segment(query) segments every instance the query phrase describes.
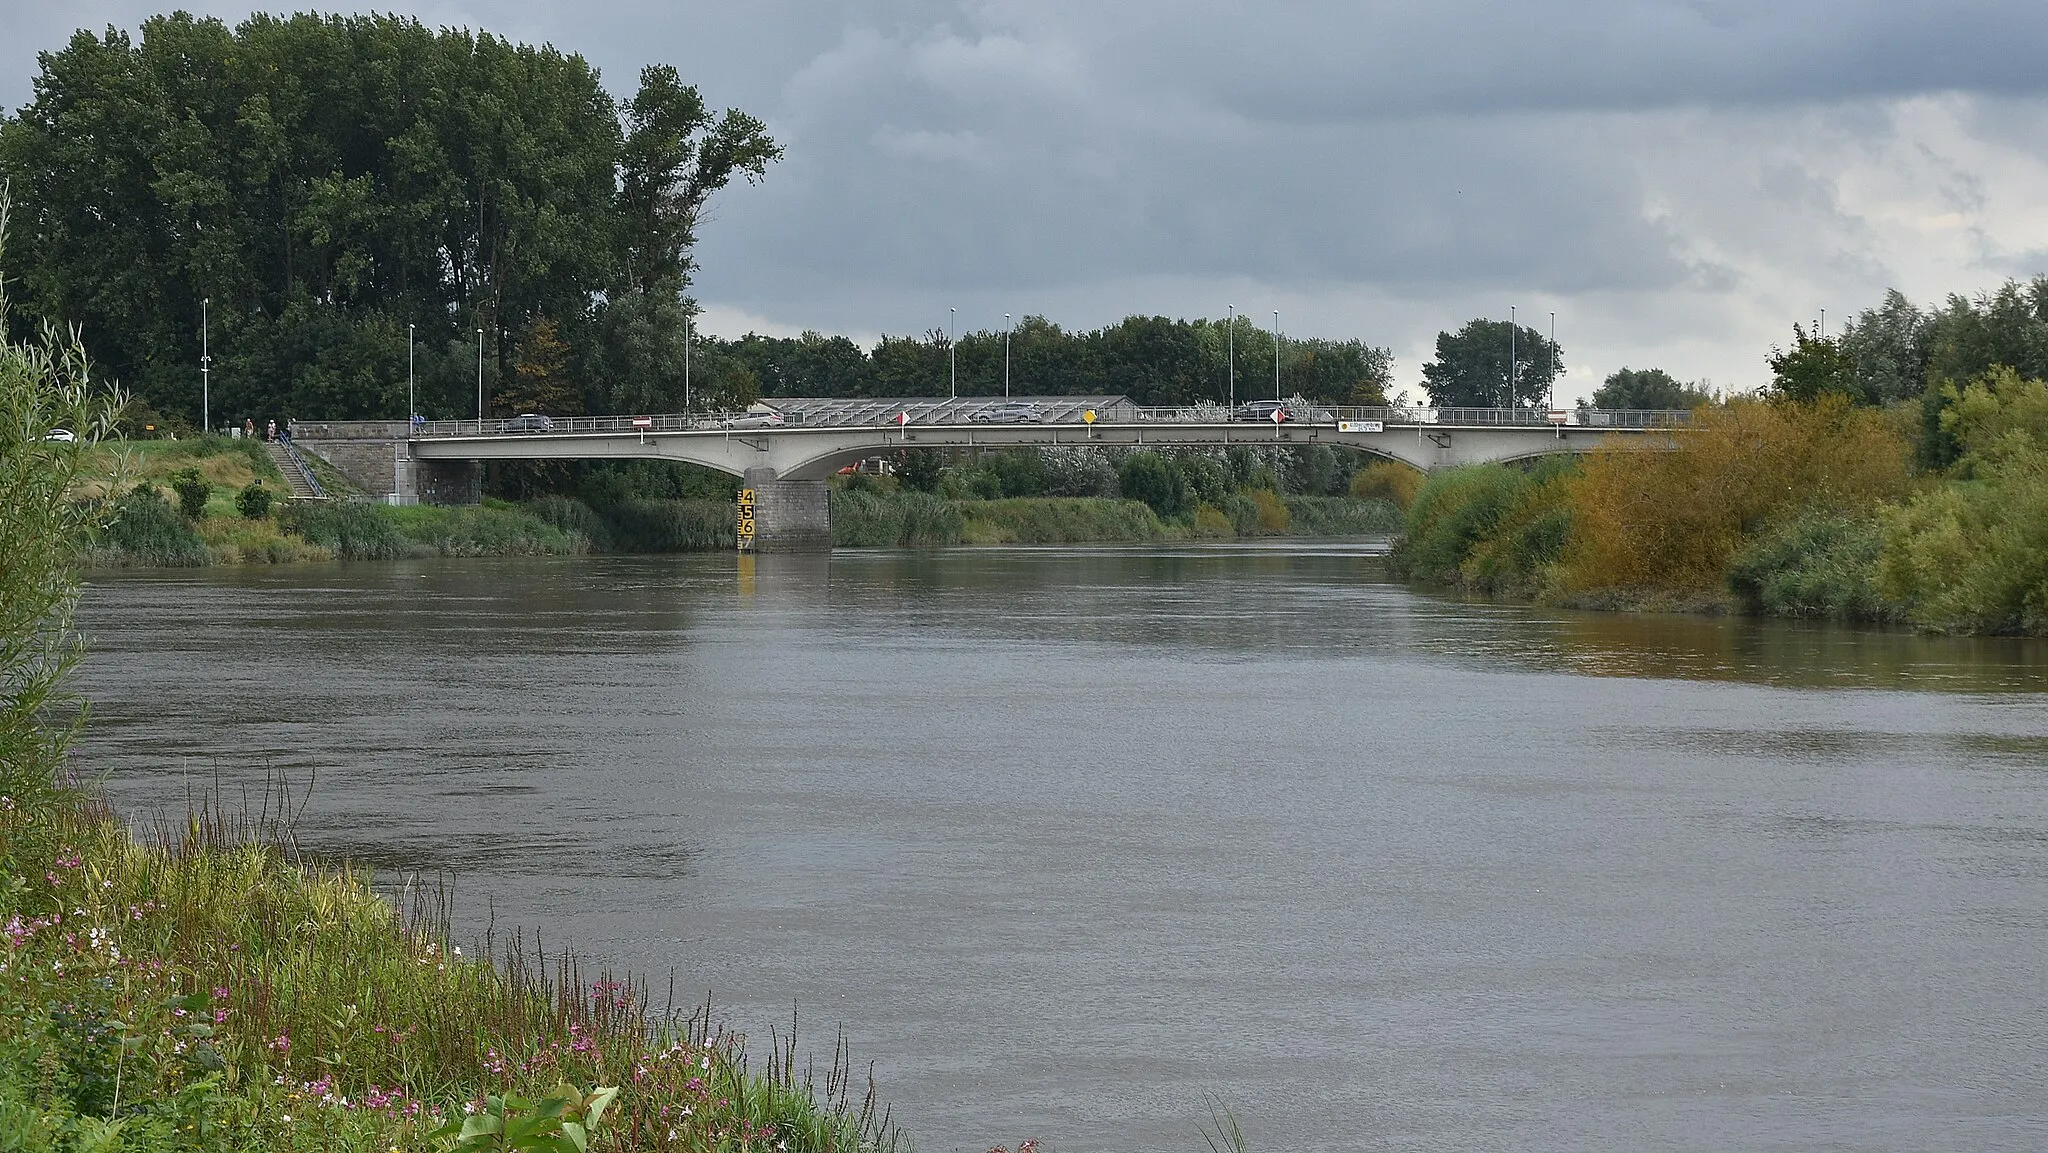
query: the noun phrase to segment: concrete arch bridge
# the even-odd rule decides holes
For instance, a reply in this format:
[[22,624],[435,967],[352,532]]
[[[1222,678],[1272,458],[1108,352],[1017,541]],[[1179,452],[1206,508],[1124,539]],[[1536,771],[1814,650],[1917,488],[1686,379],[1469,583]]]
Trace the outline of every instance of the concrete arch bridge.
[[1611,436],[1626,436],[1647,448],[1668,447],[1690,419],[1687,412],[1441,408],[1333,408],[1298,402],[1257,402],[1233,410],[1214,405],[1170,408],[1139,407],[1122,397],[811,400],[779,398],[741,413],[603,417],[522,418],[423,422],[294,422],[293,440],[325,457],[358,483],[397,502],[466,503],[480,499],[480,461],[657,459],[687,462],[744,478],[743,505],[752,501],[753,546],[767,551],[830,548],[827,478],[852,462],[912,448],[956,450],[1034,446],[1151,447],[1301,447],[1323,444],[1401,461],[1423,470],[1588,451]]

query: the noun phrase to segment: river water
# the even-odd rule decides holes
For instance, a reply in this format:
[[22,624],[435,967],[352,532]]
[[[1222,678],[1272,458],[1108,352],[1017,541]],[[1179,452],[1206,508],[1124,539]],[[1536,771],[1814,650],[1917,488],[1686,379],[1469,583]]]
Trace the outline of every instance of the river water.
[[1608,616],[1458,602],[1390,584],[1370,546],[1263,547],[441,561],[95,575],[81,616],[94,646],[80,680],[96,711],[83,753],[127,811],[182,810],[190,794],[318,773],[299,835],[313,849],[454,876],[464,929],[517,926],[717,1001],[732,1023],[760,1037],[795,1009],[821,1053],[839,1024],[923,1150],[975,1152],[1035,1136],[1062,1150],[1198,1150],[1208,1094],[1235,1110],[1255,1150],[2039,1150],[2048,1133],[2048,648],[1725,620]]

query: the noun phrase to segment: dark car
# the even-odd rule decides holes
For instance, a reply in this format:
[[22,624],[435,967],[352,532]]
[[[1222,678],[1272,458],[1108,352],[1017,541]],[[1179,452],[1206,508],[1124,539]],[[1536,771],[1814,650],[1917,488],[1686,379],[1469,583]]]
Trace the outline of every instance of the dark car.
[[1273,423],[1276,411],[1281,414],[1280,419],[1284,421],[1294,419],[1293,414],[1284,402],[1259,400],[1242,403],[1231,411],[1231,420],[1242,422],[1251,421]]
[[525,413],[505,420],[498,429],[502,433],[544,433],[553,431],[554,427],[553,421],[547,416],[536,413]]
[[1026,402],[1002,402],[977,409],[969,413],[967,418],[970,422],[983,423],[1038,423],[1044,421],[1044,413],[1039,406]]

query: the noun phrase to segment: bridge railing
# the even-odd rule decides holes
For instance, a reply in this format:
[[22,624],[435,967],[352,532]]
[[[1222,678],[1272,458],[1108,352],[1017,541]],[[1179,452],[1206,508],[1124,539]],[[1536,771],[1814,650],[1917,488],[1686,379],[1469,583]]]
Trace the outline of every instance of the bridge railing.
[[[412,427],[415,439],[540,434],[569,435],[655,433],[698,431],[752,431],[764,428],[871,428],[895,424],[891,419],[841,418],[820,414],[795,414],[790,418],[773,419],[757,412],[721,412],[650,415],[551,417],[545,430],[513,418],[422,421]],[[1555,426],[1626,429],[1674,428],[1689,425],[1692,413],[1681,410],[1566,410],[1391,406],[1319,406],[1289,401],[1289,422],[1330,427],[1342,422],[1378,422],[1388,427],[1440,426],[1461,427],[1542,427]],[[1267,422],[1270,416],[1251,417],[1213,403],[1189,406],[1125,407],[1117,413],[1127,421],[1201,424]],[[973,423],[972,407],[959,408],[968,415],[911,412],[912,425]]]

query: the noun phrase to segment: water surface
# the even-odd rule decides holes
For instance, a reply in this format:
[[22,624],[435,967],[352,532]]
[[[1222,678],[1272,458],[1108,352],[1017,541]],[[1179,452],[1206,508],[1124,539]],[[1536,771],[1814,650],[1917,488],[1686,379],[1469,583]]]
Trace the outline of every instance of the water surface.
[[1255,547],[405,562],[98,575],[83,613],[94,647],[81,681],[96,708],[84,755],[130,812],[318,772],[300,834],[315,849],[456,876],[465,927],[521,925],[716,1001],[757,1034],[797,1009],[820,1044],[841,1023],[924,1150],[980,1150],[1037,1135],[1064,1151],[1190,1149],[1209,1092],[1236,1109],[1257,1150],[2037,1150],[2048,1137],[2048,651],[2041,646],[1681,617],[1605,616],[1455,602],[1388,584],[1370,547]]

